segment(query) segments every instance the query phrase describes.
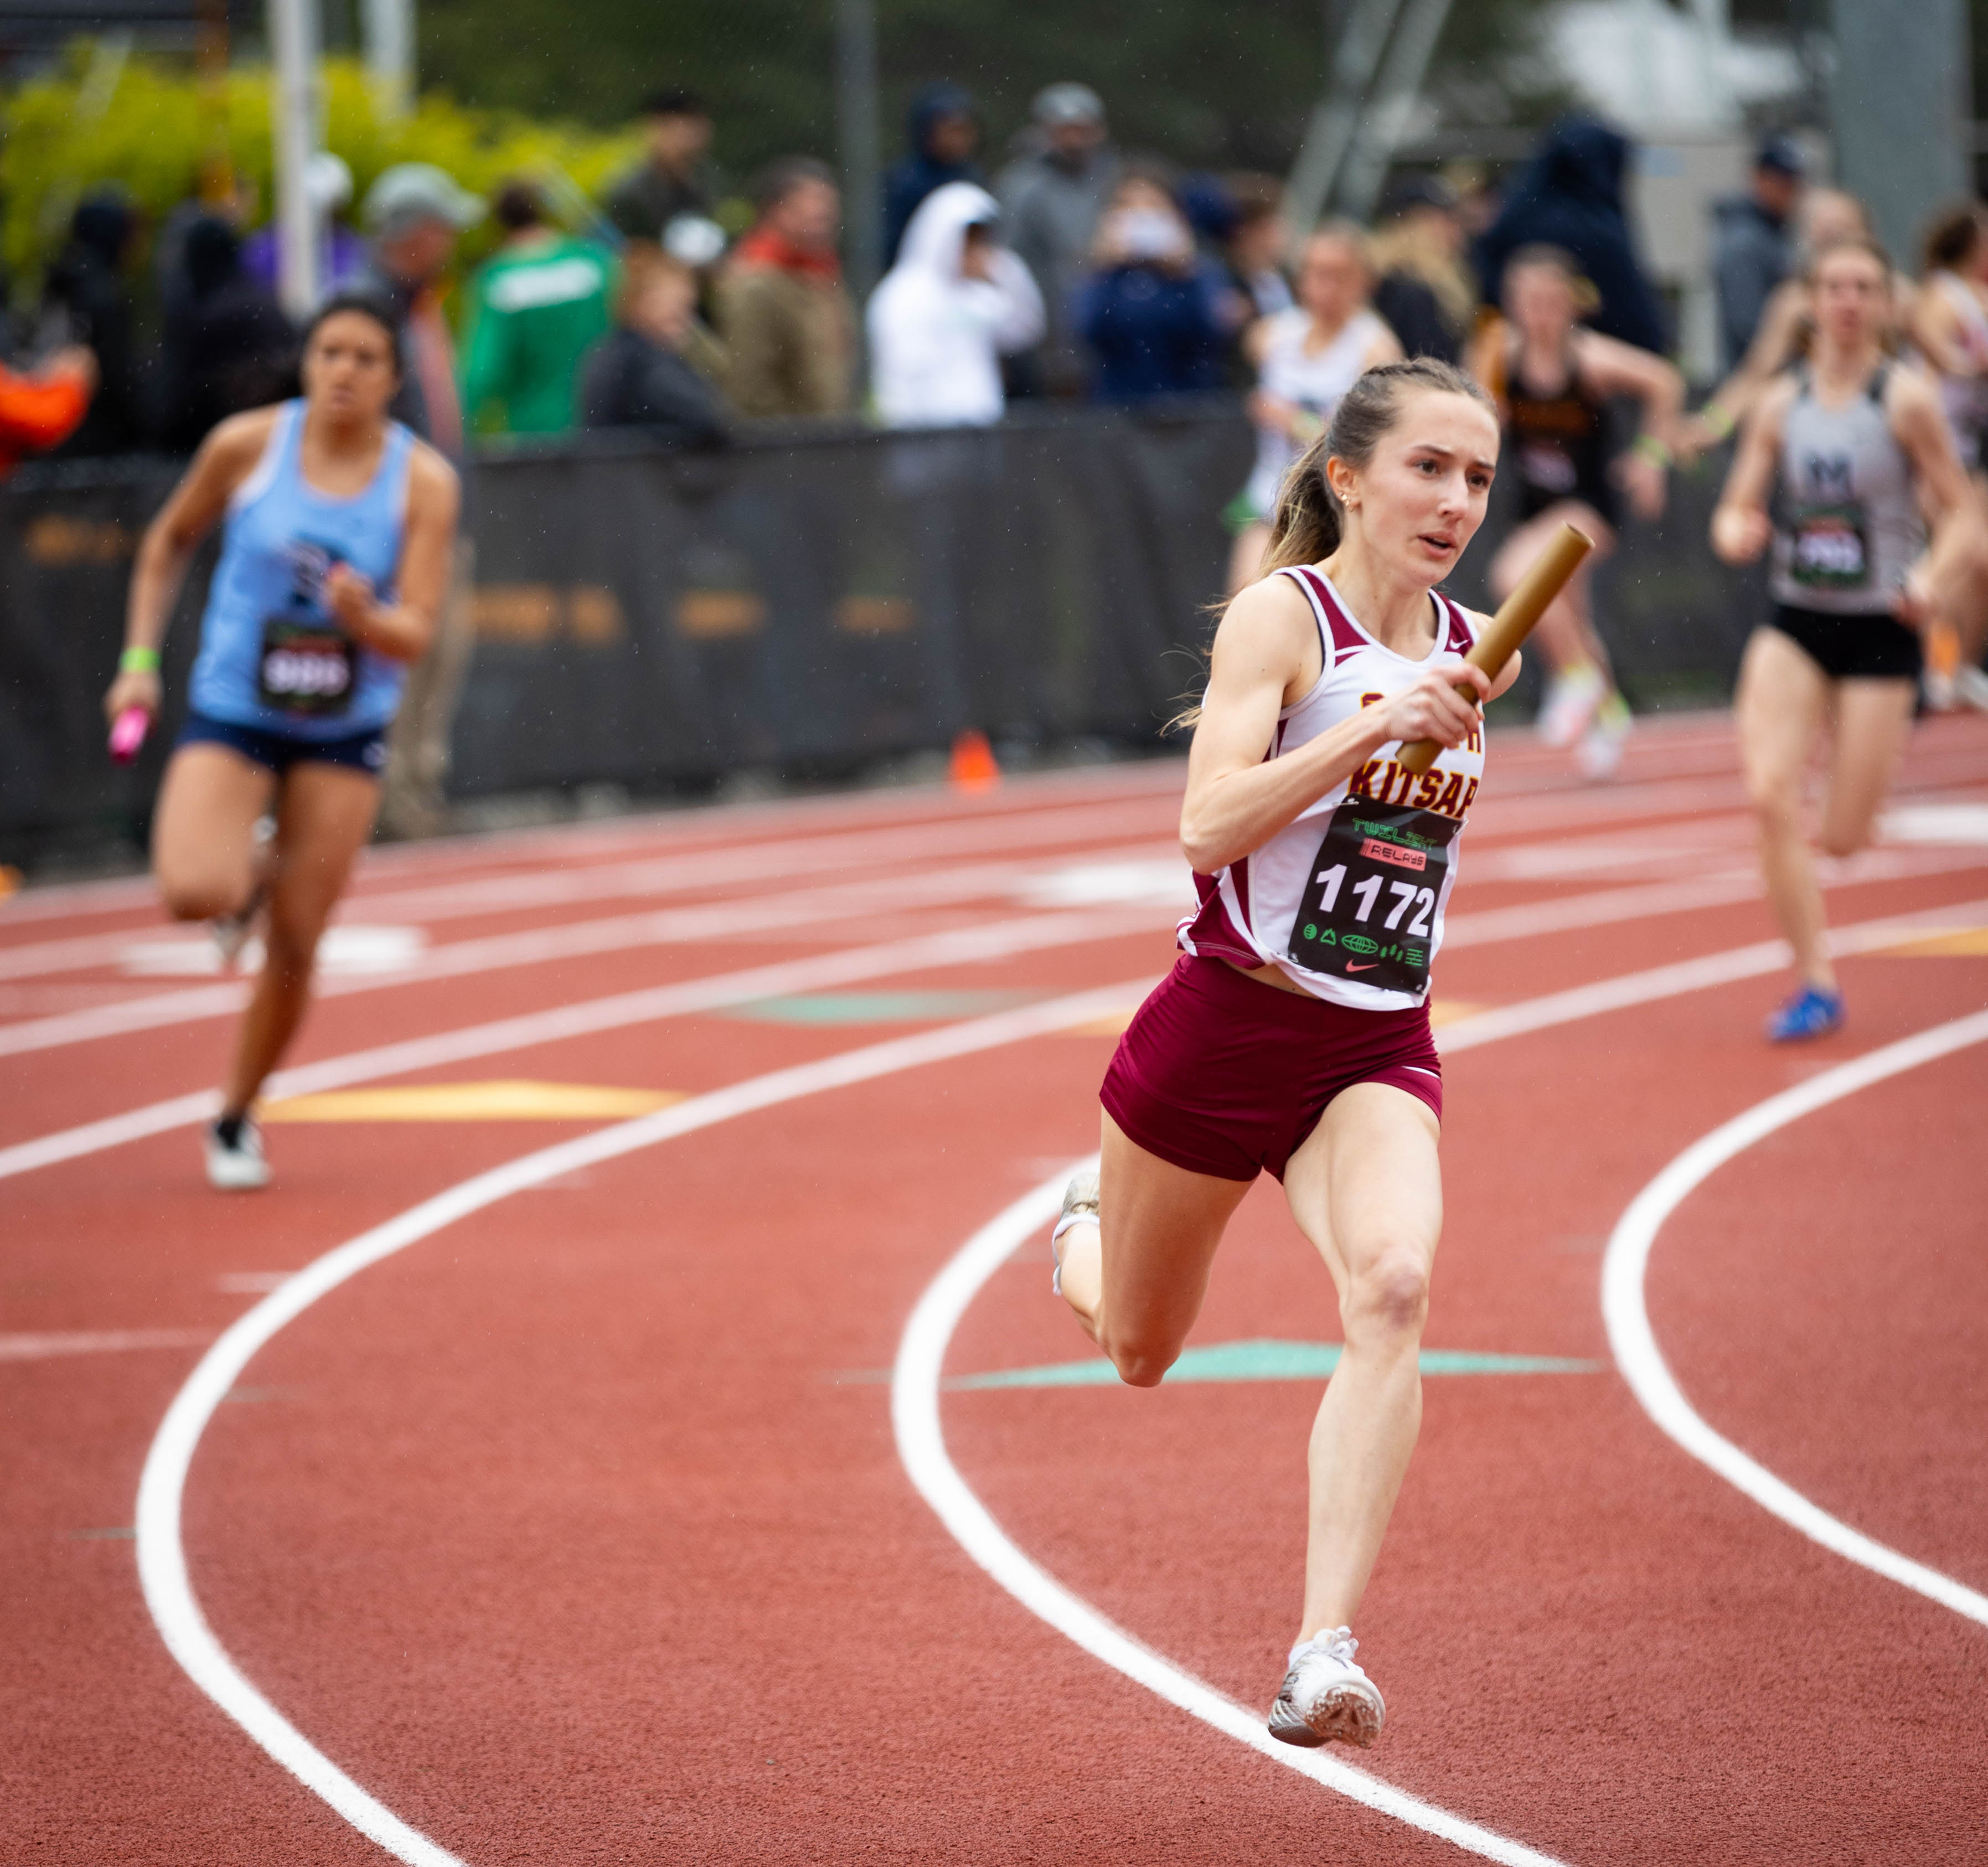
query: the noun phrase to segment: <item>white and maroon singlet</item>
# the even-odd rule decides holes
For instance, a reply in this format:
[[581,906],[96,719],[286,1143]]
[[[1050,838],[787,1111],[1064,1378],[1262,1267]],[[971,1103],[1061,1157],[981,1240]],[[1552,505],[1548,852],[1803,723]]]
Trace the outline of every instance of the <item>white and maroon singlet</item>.
[[[1256,851],[1211,876],[1195,875],[1199,911],[1179,925],[1178,942],[1186,952],[1231,960],[1248,969],[1271,963],[1308,993],[1335,1003],[1370,1010],[1398,1010],[1424,1003],[1456,871],[1456,841],[1482,780],[1485,754],[1480,729],[1418,777],[1398,764],[1400,741],[1391,742]],[[1324,667],[1317,683],[1300,700],[1282,711],[1268,758],[1290,753],[1436,668],[1460,661],[1476,637],[1461,607],[1433,591],[1438,640],[1427,656],[1415,661],[1385,648],[1361,628],[1328,578],[1314,567],[1285,569],[1309,598],[1320,632]]]

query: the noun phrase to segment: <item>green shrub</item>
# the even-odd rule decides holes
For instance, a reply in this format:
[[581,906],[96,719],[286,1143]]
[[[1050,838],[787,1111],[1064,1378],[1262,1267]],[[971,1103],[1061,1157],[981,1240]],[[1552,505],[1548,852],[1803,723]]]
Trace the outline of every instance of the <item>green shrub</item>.
[[[155,227],[176,205],[196,193],[210,147],[207,99],[199,78],[183,64],[134,56],[124,63],[106,105],[87,121],[78,106],[90,73],[88,47],[79,45],[59,73],[27,81],[0,103],[0,133],[5,135],[6,198],[0,218],[0,256],[18,288],[32,289],[65,236],[69,211],[80,193],[103,183],[120,184]],[[382,169],[404,160],[434,163],[486,196],[507,175],[562,171],[592,197],[640,152],[637,131],[608,134],[565,123],[539,122],[511,111],[463,107],[444,93],[426,93],[404,120],[390,123],[377,114],[363,66],[353,59],[331,59],[325,65],[328,147],[352,167],[357,202]],[[222,134],[235,174],[254,192],[252,223],[266,218],[273,203],[269,72],[265,67],[233,68],[225,79]],[[495,242],[495,227],[485,225],[465,240],[463,259],[471,262]]]

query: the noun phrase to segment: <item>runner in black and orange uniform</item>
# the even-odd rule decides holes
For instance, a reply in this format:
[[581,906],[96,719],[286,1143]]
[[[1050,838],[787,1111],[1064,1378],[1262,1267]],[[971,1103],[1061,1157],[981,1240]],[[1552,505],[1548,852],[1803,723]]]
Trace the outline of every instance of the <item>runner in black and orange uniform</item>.
[[[1535,634],[1547,662],[1550,682],[1538,717],[1542,737],[1556,747],[1577,743],[1581,767],[1589,777],[1606,776],[1618,765],[1631,720],[1592,618],[1591,570],[1614,548],[1623,492],[1637,516],[1655,519],[1663,510],[1671,436],[1683,397],[1683,378],[1666,360],[1579,325],[1584,283],[1570,257],[1556,248],[1531,245],[1516,252],[1507,263],[1503,293],[1509,322],[1489,324],[1473,350],[1473,370],[1498,399],[1505,426],[1506,471],[1519,482],[1520,523],[1493,561],[1493,591],[1501,601],[1563,523],[1572,523],[1594,539],[1595,550],[1541,619]],[[1612,397],[1633,397],[1643,405],[1642,430],[1625,451],[1613,440],[1608,403]]]

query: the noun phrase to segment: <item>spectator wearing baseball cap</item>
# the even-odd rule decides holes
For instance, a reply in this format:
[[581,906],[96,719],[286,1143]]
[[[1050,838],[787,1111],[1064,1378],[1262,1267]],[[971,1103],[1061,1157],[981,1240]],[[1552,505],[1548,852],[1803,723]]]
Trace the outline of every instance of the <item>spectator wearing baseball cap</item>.
[[1090,374],[1090,360],[1077,333],[1075,301],[1103,213],[1117,181],[1121,161],[1108,142],[1104,107],[1097,93],[1080,83],[1052,83],[1036,96],[1033,110],[1035,149],[1007,167],[998,182],[1004,238],[1032,272],[1049,316],[1046,337],[1040,358],[1041,384],[1053,394],[1081,394]]
[[438,283],[453,254],[459,232],[483,218],[485,205],[438,166],[407,162],[390,167],[375,180],[364,201],[363,218],[374,238],[367,272],[357,283],[387,303],[397,316],[407,367],[390,414],[458,462],[462,454],[463,430],[460,404],[455,389],[452,340],[440,309]]
[[1737,366],[1751,343],[1771,293],[1794,269],[1795,219],[1805,180],[1805,163],[1799,147],[1785,134],[1770,134],[1763,140],[1756,150],[1748,193],[1717,202],[1713,208],[1712,266],[1718,300],[1723,368],[1729,372]]

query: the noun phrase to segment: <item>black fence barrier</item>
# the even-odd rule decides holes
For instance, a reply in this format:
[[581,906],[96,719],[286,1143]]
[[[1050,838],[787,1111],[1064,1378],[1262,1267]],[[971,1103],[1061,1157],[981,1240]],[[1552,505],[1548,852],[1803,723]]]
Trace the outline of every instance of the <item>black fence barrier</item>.
[[[721,453],[682,453],[610,436],[486,455],[474,472],[469,521],[476,543],[476,652],[455,724],[452,791],[461,798],[608,782],[638,792],[698,783],[747,766],[832,776],[979,728],[999,742],[1154,743],[1197,678],[1229,545],[1219,514],[1247,475],[1253,440],[1234,404],[1196,402],[1136,414],[1099,409],[1026,410],[996,429],[920,435],[770,431]],[[168,712],[136,766],[120,771],[106,759],[100,698],[116,664],[132,553],[179,467],[150,460],[26,468],[0,492],[0,859],[20,861],[54,847],[130,840],[144,820],[183,702],[206,567],[191,579],[165,652]],[[1714,565],[1703,543],[1716,475],[1681,479],[1662,527],[1631,527],[1601,583],[1604,624],[1631,698],[1645,704],[1723,694],[1759,603],[1749,583]],[[1462,600],[1482,601],[1492,537],[1474,545],[1456,583]]]

